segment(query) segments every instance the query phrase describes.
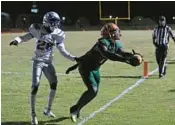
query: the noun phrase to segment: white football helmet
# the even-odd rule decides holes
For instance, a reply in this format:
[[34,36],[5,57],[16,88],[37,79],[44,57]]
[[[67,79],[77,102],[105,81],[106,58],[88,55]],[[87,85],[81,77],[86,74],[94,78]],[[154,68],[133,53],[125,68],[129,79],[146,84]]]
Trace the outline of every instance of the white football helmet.
[[56,12],[51,11],[49,12],[48,12],[44,15],[43,20],[43,26],[44,24],[47,28],[48,27],[53,31],[55,28],[60,27],[61,24],[61,20],[59,16]]

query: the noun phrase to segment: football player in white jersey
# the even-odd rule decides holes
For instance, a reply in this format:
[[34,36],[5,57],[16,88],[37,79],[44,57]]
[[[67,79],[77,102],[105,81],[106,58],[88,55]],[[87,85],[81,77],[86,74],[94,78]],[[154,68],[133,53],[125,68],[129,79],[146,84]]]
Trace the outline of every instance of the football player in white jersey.
[[43,18],[43,24],[32,24],[29,28],[29,32],[26,34],[22,36],[17,37],[12,41],[10,42],[10,46],[12,45],[16,45],[16,46],[21,43],[26,42],[33,38],[37,39],[36,40],[36,48],[34,53],[33,62],[32,81],[31,94],[30,98],[31,114],[31,124],[33,125],[37,125],[38,123],[36,116],[35,106],[36,102],[36,96],[40,82],[42,71],[48,80],[50,85],[50,90],[48,98],[48,103],[44,110],[44,115],[51,117],[55,117],[55,116],[51,111],[52,103],[54,99],[56,91],[57,85],[57,78],[55,69],[52,63],[52,61],[53,47],[56,46],[61,54],[68,59],[72,61],[77,61],[78,58],[72,55],[68,52],[66,50],[64,45],[65,33],[59,28],[61,24],[59,15],[55,12],[50,11],[46,13]]

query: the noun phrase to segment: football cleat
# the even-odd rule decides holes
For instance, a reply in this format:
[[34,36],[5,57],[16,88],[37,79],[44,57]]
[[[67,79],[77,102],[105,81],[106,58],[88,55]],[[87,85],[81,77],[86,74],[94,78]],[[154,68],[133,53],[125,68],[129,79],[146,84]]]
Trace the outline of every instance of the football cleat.
[[77,122],[77,114],[72,113],[71,112],[70,117],[73,122]]
[[38,125],[38,121],[35,114],[31,116],[31,125]]
[[83,119],[80,117],[80,113],[77,109],[77,106],[75,105],[71,107],[70,110],[70,117],[73,122],[77,122],[77,120],[78,118]]
[[165,75],[164,74],[160,74],[159,77],[160,79],[164,77]]
[[56,116],[51,112],[52,111],[47,108],[45,108],[43,112],[44,115],[50,117],[55,118]]
[[80,116],[80,113],[72,113],[71,112],[70,117],[73,122],[77,122],[77,119],[82,119],[80,120],[84,119]]

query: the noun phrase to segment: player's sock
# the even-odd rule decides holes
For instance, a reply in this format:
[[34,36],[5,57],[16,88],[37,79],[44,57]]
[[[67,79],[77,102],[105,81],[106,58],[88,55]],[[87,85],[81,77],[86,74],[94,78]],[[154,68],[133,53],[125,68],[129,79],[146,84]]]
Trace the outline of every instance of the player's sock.
[[36,98],[36,94],[31,94],[30,99],[31,111],[31,115],[35,114],[35,110]]
[[50,110],[51,110],[51,107],[56,93],[56,90],[50,89],[49,95],[48,98],[48,102],[47,109]]

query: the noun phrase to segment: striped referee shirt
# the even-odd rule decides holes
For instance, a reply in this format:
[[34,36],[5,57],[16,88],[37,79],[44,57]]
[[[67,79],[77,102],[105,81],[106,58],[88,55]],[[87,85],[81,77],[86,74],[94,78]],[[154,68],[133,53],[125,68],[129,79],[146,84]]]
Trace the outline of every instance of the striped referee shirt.
[[162,27],[164,26],[158,26],[154,29],[153,34],[153,43],[156,47],[163,46],[168,46],[169,44],[169,37],[171,37],[174,41],[175,43],[175,37],[172,31],[171,26],[170,28],[167,24],[166,26]]

